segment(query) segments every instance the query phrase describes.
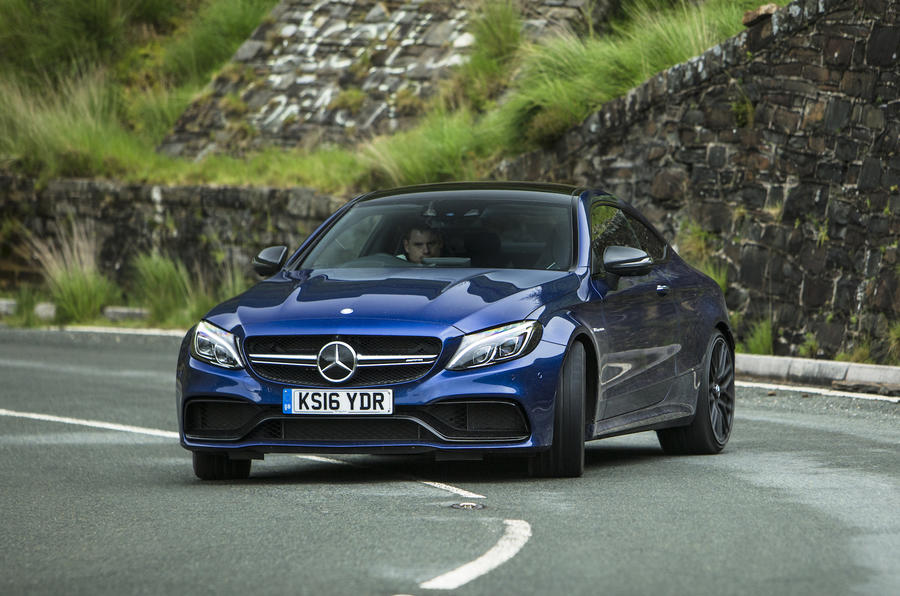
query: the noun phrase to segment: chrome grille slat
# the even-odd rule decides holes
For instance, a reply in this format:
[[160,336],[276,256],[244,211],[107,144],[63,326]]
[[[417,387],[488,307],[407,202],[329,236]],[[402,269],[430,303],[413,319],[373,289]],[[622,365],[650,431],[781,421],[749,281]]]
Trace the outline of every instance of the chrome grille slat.
[[[245,349],[252,370],[262,377],[282,383],[310,386],[376,386],[410,381],[420,378],[429,372],[437,361],[442,343],[438,338],[427,337],[338,335],[330,336],[273,336],[251,337],[245,339]],[[317,368],[317,362],[321,348],[333,341],[344,342],[353,347],[357,355],[357,373],[347,380],[335,383],[322,378]]]

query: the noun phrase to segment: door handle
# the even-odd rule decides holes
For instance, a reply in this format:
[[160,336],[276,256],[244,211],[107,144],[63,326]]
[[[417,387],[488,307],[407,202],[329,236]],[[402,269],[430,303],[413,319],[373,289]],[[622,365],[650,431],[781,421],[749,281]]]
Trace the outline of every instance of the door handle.
[[665,284],[658,284],[656,288],[657,295],[662,297],[667,295],[668,294],[670,290],[670,286]]

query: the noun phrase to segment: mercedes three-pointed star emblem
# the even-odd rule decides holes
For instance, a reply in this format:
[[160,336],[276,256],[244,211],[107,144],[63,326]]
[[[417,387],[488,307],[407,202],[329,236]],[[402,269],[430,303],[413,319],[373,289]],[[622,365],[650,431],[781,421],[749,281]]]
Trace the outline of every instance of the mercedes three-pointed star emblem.
[[350,345],[340,341],[332,341],[322,347],[317,358],[317,367],[322,377],[330,382],[337,383],[348,380],[357,369],[357,354]]

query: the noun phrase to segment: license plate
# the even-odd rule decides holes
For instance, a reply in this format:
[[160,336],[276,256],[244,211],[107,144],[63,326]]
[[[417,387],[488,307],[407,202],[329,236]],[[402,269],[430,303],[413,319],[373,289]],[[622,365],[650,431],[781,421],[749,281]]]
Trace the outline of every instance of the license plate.
[[294,389],[283,389],[283,413],[288,414],[323,414],[327,415],[342,414],[393,414],[393,395],[392,390],[376,390],[370,389],[352,390]]

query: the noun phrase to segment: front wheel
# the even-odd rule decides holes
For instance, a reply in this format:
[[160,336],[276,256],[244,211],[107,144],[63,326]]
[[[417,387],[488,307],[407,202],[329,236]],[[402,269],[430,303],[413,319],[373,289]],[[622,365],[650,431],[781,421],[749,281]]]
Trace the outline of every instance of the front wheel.
[[227,454],[194,451],[193,456],[193,469],[196,476],[203,480],[224,480],[245,479],[249,477],[252,461],[248,459],[230,459]]
[[586,353],[583,345],[577,341],[571,346],[563,365],[556,397],[552,446],[549,449],[536,455],[531,462],[532,473],[537,476],[552,477],[579,477],[583,475],[585,455],[585,400],[586,386],[585,381]]
[[706,352],[694,418],[691,424],[687,426],[657,431],[659,441],[664,451],[671,454],[714,454],[720,452],[725,446],[729,439],[733,424],[735,403],[734,352],[721,332],[715,332],[711,338]]

